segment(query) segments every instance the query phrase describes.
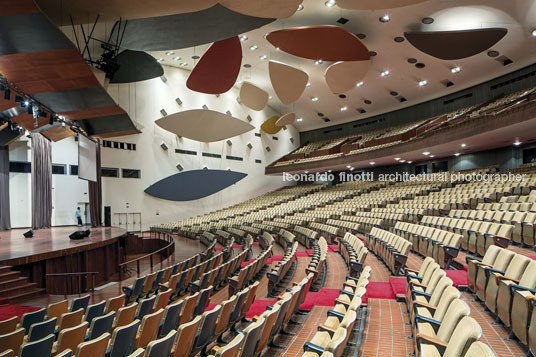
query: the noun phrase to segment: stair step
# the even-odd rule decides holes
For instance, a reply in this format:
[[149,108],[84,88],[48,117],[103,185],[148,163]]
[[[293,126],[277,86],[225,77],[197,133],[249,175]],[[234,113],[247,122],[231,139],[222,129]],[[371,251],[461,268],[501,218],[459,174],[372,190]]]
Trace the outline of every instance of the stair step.
[[10,304],[15,303],[17,303],[30,298],[41,295],[45,293],[45,289],[38,288],[34,288],[34,289],[15,295],[9,297],[8,300]]
[[12,267],[10,266],[0,266],[0,274],[6,273],[10,271]]
[[7,289],[18,286],[23,285],[27,283],[28,278],[24,277],[17,277],[14,279],[0,282],[0,291],[6,289]]
[[37,287],[37,283],[27,283],[22,285],[9,288],[0,290],[0,297],[6,297],[10,298],[13,296],[17,296],[23,293],[28,292],[33,290]]
[[19,277],[20,272],[16,271],[7,271],[9,272],[0,273],[0,283],[3,283],[1,282],[12,280]]

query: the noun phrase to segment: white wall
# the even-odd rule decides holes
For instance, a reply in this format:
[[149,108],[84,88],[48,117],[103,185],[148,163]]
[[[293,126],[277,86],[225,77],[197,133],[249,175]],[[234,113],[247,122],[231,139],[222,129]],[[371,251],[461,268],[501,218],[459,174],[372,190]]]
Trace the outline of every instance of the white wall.
[[[190,91],[185,85],[189,72],[177,68],[164,66],[167,82],[157,79],[137,83],[121,85],[110,85],[109,92],[119,104],[126,110],[142,129],[142,134],[118,138],[114,140],[137,144],[136,152],[102,147],[102,167],[141,169],[141,179],[103,178],[103,201],[105,206],[112,206],[112,213],[141,212],[143,229],[155,224],[174,221],[220,209],[283,186],[281,177],[264,176],[264,167],[299,146],[299,133],[291,126],[275,135],[280,140],[273,140],[271,135],[264,134],[259,138],[254,135],[266,119],[277,113],[268,108],[261,112],[256,112],[238,103],[239,90],[234,88],[218,97]],[[179,137],[155,125],[154,121],[161,117],[160,110],[165,109],[168,114],[191,109],[200,109],[205,103],[209,109],[225,113],[228,109],[237,118],[245,120],[248,114],[253,118],[252,124],[256,129],[231,139],[233,146],[227,145],[225,141],[210,143],[203,143]],[[205,165],[212,169],[228,169],[249,174],[248,176],[231,187],[205,198],[187,202],[176,202],[159,199],[142,192],[150,185],[166,177],[178,172],[176,166],[179,162],[187,170],[202,169]],[[174,153],[176,148],[198,151],[197,156]],[[201,152],[220,153],[224,158],[219,159],[201,156]],[[226,160],[225,155],[244,157],[244,161]],[[166,152],[159,146],[163,142],[169,147]],[[178,97],[184,102],[180,107],[174,100]],[[249,141],[254,146],[251,150],[246,147]],[[261,164],[255,163],[255,159],[263,160]],[[266,146],[271,148],[270,153],[265,150]],[[294,144],[289,140],[294,137]],[[112,223],[117,224],[115,219]]]

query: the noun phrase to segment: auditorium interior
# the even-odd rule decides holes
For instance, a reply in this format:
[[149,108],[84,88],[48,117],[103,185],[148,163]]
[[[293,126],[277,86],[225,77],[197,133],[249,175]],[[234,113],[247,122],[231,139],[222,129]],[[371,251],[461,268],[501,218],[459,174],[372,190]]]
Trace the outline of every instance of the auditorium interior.
[[0,0],[0,357],[294,357],[507,357],[536,356],[536,0]]

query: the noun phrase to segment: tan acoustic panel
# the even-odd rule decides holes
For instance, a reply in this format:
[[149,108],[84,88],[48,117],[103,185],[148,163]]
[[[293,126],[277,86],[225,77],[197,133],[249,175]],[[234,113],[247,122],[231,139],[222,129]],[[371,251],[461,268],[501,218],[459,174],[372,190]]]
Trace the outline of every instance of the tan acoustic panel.
[[178,14],[195,12],[207,9],[217,4],[218,0],[160,0],[156,1],[140,0],[71,0],[67,1],[53,0],[36,0],[36,2],[44,13],[57,25],[71,25],[70,16],[72,16],[74,24],[81,24],[92,23],[99,14],[99,22],[123,20],[153,17]]
[[267,92],[251,83],[248,82],[244,82],[241,87],[240,94],[240,99],[241,103],[251,109],[256,111],[260,111],[264,109],[267,104],[269,99],[269,95]]
[[292,124],[296,119],[296,114],[293,112],[291,112],[284,115],[277,120],[275,124],[276,126],[283,127]]
[[333,93],[338,94],[345,93],[354,88],[364,78],[368,71],[370,66],[370,60],[366,61],[337,62],[328,67],[325,74],[326,83]]
[[278,133],[282,128],[281,126],[277,126],[276,123],[279,119],[280,117],[276,115],[271,117],[264,122],[261,126],[261,130],[268,134],[273,135]]
[[164,117],[155,121],[158,126],[179,136],[202,142],[214,142],[223,140],[246,133],[255,128],[250,124],[226,114],[210,110],[200,109],[190,110],[177,113]]
[[231,10],[245,15],[264,18],[287,18],[292,16],[296,12],[298,7],[302,2],[304,0],[220,0],[220,4]]
[[50,129],[41,132],[44,136],[53,141],[56,142],[76,135],[77,134],[68,127],[57,126]]
[[429,0],[337,0],[336,2],[338,7],[345,9],[358,10],[379,10],[395,8],[403,7],[420,3]]
[[274,61],[269,61],[269,72],[271,83],[276,94],[283,104],[287,105],[292,103],[299,99],[305,90],[309,77],[307,73],[301,70],[280,62]]

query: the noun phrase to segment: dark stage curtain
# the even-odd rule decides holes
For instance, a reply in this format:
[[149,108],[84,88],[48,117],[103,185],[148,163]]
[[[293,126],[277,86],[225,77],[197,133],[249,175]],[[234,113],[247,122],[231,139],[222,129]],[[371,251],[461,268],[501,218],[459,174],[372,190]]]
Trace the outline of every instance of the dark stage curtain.
[[52,159],[51,142],[39,133],[32,133],[32,147],[31,178],[32,184],[32,227],[35,229],[51,227],[52,207]]
[[91,226],[94,227],[102,226],[102,188],[101,165],[100,140],[97,141],[96,150],[97,150],[96,159],[97,180],[98,181],[94,182],[88,181],[89,190],[89,200],[90,212]]
[[7,230],[11,229],[10,222],[10,208],[9,185],[9,151],[7,146],[0,146],[0,230]]

